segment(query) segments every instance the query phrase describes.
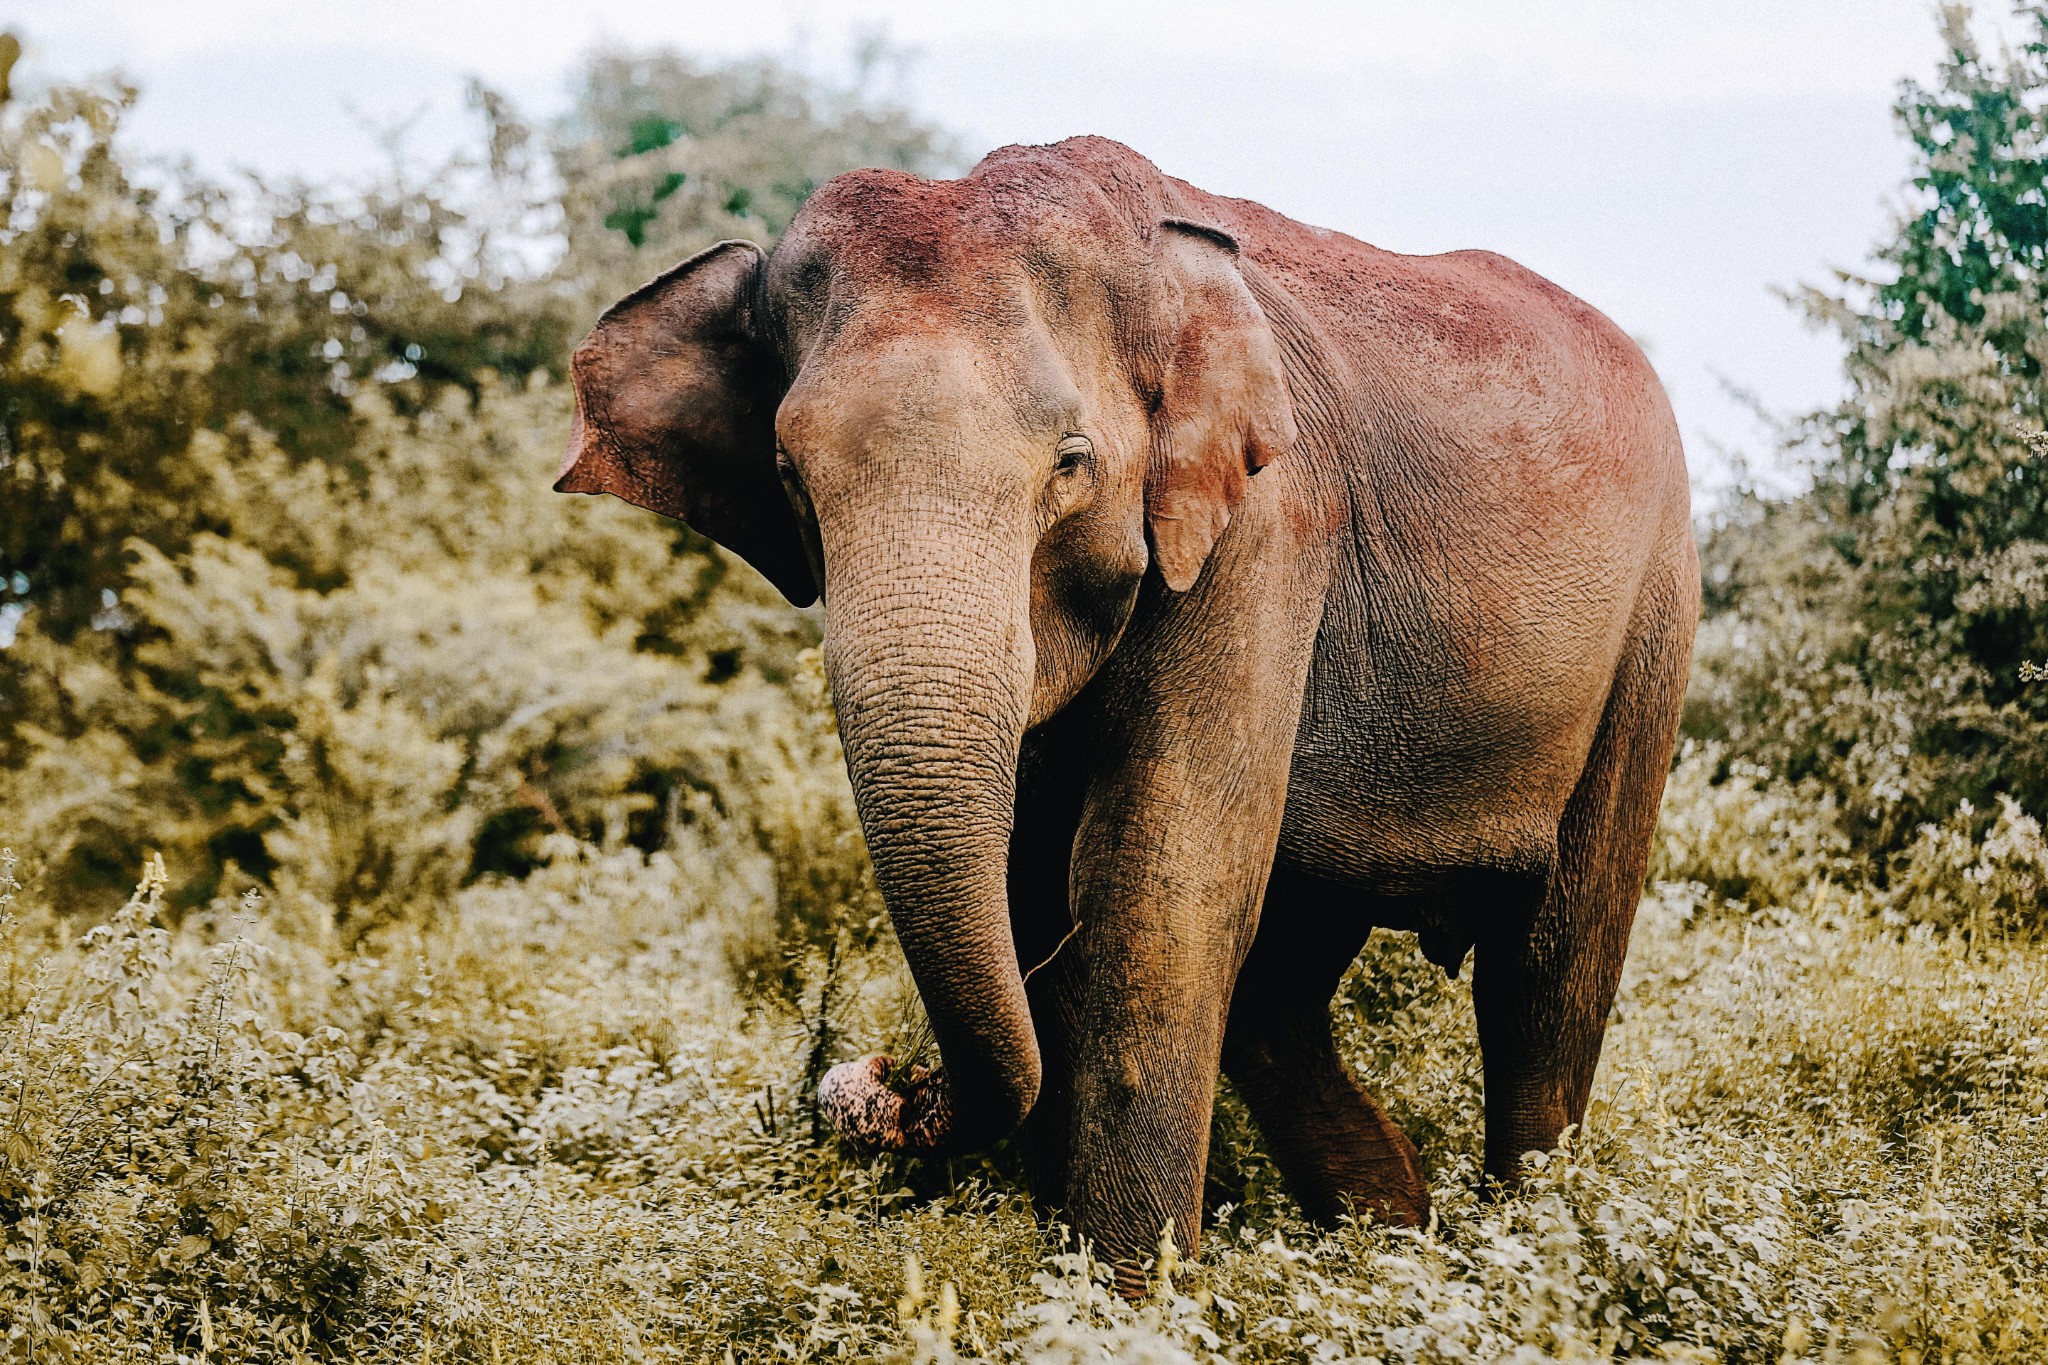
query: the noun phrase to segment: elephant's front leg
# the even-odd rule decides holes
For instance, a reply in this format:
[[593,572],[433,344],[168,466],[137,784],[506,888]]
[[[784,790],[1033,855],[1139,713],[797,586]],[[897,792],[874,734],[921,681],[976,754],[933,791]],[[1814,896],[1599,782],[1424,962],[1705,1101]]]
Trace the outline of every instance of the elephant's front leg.
[[1074,845],[1073,893],[1086,948],[1086,973],[1074,1046],[1072,1140],[1066,1211],[1072,1226],[1117,1273],[1119,1288],[1131,1294],[1143,1288],[1142,1259],[1154,1253],[1168,1224],[1184,1254],[1196,1251],[1213,1099],[1234,978],[1251,941],[1278,837],[1309,644],[1297,625],[1265,650],[1239,637],[1211,658],[1184,657],[1105,699],[1105,715],[1133,717],[1102,749],[1116,757],[1097,770]]
[[1171,1223],[1178,1248],[1191,1255],[1196,1249],[1213,1098],[1233,980],[1251,939],[1273,851],[1287,773],[1284,761],[1243,775],[1261,795],[1227,794],[1205,775],[1163,762],[1114,782],[1100,794],[1076,844],[1076,896],[1088,942],[1084,1004],[1076,1038],[1067,1215],[1098,1256],[1116,1266],[1119,1287],[1133,1293],[1144,1285],[1140,1265]]

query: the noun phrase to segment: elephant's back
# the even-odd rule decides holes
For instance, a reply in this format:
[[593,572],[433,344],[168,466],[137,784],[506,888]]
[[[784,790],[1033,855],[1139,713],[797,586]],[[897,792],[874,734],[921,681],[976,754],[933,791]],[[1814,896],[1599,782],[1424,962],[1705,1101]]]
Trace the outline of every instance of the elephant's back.
[[1661,385],[1637,345],[1596,309],[1508,259],[1482,251],[1403,257],[1244,203],[1204,197],[1203,208],[1239,235],[1246,259],[1269,279],[1298,387],[1323,389],[1294,458],[1315,473],[1301,485],[1332,504],[1310,523],[1330,528],[1337,564],[1305,702],[1284,839],[1291,854],[1328,876],[1347,863],[1506,869],[1539,863],[1582,767],[1646,583],[1681,570],[1691,554],[1688,484],[1677,429]]
[[1526,486],[1532,461],[1603,467],[1639,494],[1655,495],[1686,483],[1676,427],[1661,383],[1635,340],[1591,304],[1504,256],[1480,249],[1419,256],[1386,251],[1337,231],[1304,224],[1251,201],[1216,196],[1175,182],[1189,209],[1237,234],[1246,261],[1285,295],[1288,317],[1275,317],[1276,328],[1305,327],[1312,335],[1297,339],[1296,354],[1316,354],[1342,375],[1346,404],[1363,425],[1379,419],[1389,438],[1405,434],[1421,456],[1514,454],[1521,468],[1501,472]]

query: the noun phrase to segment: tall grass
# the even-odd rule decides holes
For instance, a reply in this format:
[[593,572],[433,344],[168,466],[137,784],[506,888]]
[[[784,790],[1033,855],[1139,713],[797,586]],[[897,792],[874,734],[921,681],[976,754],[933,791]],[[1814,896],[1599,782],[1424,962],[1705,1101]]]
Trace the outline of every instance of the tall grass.
[[1348,1059],[1421,1140],[1439,1212],[1424,1233],[1360,1224],[1323,1237],[1299,1221],[1234,1100],[1219,1104],[1209,1240],[1139,1305],[1123,1304],[1084,1255],[1034,1224],[1006,1156],[943,1165],[863,1161],[817,1137],[804,1109],[811,1054],[890,1044],[910,991],[888,945],[819,948],[784,930],[793,990],[763,992],[752,967],[775,912],[726,890],[757,876],[734,848],[600,849],[556,835],[530,877],[480,879],[423,922],[386,924],[348,943],[232,900],[167,925],[160,863],[93,929],[21,886],[10,856],[0,957],[0,1320],[21,1359],[395,1360],[1328,1359],[2034,1360],[2048,1347],[2038,1321],[2048,1233],[2048,963],[2032,945],[1872,916],[1819,880],[1791,905],[1755,908],[1676,882],[1648,898],[1589,1119],[1512,1200],[1479,1198],[1480,1080],[1467,988],[1423,963],[1405,936],[1378,935],[1347,981],[1338,1009]]

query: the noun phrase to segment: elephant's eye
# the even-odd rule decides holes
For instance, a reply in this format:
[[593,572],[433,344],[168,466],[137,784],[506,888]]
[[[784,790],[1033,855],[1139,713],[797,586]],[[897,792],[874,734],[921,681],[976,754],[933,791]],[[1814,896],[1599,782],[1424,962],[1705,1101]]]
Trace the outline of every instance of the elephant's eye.
[[1082,467],[1093,455],[1092,445],[1085,436],[1069,435],[1062,440],[1056,451],[1055,472],[1059,474],[1068,474]]

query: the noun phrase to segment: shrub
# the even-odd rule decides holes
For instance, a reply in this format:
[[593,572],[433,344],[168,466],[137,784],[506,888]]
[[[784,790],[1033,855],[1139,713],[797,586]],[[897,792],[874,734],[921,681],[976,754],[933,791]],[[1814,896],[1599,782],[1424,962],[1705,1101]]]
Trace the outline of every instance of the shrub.
[[1704,541],[1709,606],[1687,717],[1687,733],[1724,744],[1727,757],[1836,800],[1840,826],[1880,887],[1891,858],[1923,838],[1922,828],[1967,822],[1969,839],[1983,838],[2004,796],[2028,811],[2048,810],[2048,692],[2036,685],[2033,661],[2048,654],[2048,487],[2041,373],[2048,346],[2043,273],[2048,257],[2040,200],[2044,90],[2048,90],[2048,9],[2020,6],[2025,40],[1994,58],[1974,40],[1965,7],[1943,10],[1946,57],[1934,86],[1905,83],[1895,112],[1913,147],[1915,170],[1905,213],[1877,253],[1876,279],[1843,276],[1841,293],[1805,292],[1801,301],[1814,320],[1840,330],[1847,344],[1847,398],[1796,425],[1794,453],[1812,474],[1811,490],[1783,502],[1744,495],[1725,508]]
[[[567,341],[606,300],[722,234],[772,239],[813,180],[865,160],[932,169],[953,154],[938,133],[867,89],[835,90],[771,63],[703,67],[670,53],[592,57],[571,119],[540,137],[491,91],[473,90],[487,145],[416,181],[348,190],[212,184],[176,168],[132,168],[114,148],[131,91],[111,86],[61,88],[0,108],[0,163],[10,210],[0,244],[0,363],[17,383],[0,422],[0,471],[14,514],[1,532],[0,833],[39,853],[42,875],[84,904],[122,884],[149,848],[164,852],[176,912],[254,882],[274,913],[328,918],[350,936],[393,916],[429,914],[475,874],[527,871],[549,832],[654,850],[682,838],[755,847],[780,920],[751,951],[760,977],[784,980],[788,947],[875,936],[878,921],[835,742],[818,693],[789,687],[817,631],[748,570],[678,524],[606,501],[561,498],[547,490],[571,404],[558,378]],[[626,229],[611,208],[671,176],[688,183]]]

